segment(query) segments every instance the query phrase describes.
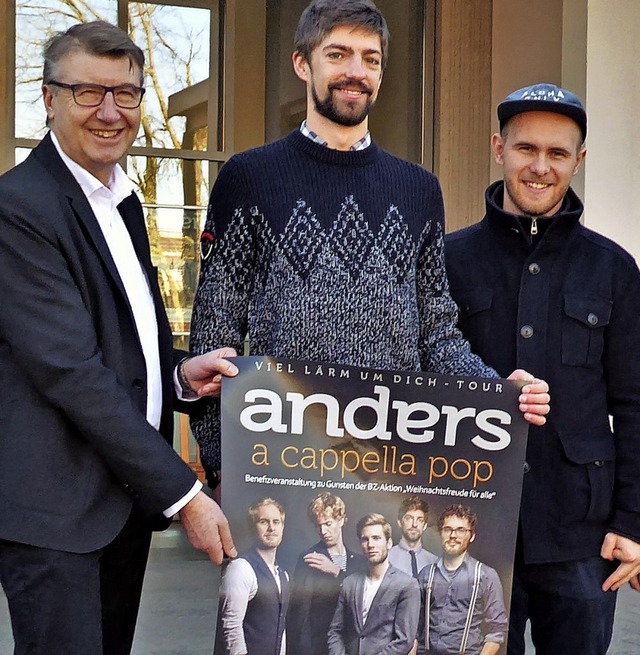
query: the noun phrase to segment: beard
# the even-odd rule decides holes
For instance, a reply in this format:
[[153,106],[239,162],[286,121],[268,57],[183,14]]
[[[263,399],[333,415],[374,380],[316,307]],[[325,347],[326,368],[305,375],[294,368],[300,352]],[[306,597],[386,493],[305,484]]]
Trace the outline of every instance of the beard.
[[367,556],[367,560],[370,565],[377,565],[382,563],[388,559],[388,551],[384,551],[371,556]]
[[537,218],[546,217],[551,215],[555,212],[558,205],[562,206],[563,199],[568,189],[569,185],[565,187],[556,187],[552,196],[544,201],[540,201],[536,202],[527,198],[521,193],[518,185],[519,181],[514,182],[510,179],[505,179],[505,193],[521,215]]
[[411,529],[403,531],[403,536],[406,542],[413,543],[420,540],[422,536],[422,531],[418,529]]
[[341,84],[329,85],[326,99],[320,99],[313,84],[311,84],[311,90],[312,96],[316,110],[320,115],[336,124],[348,127],[359,125],[366,119],[374,103],[371,90],[363,84],[354,83],[350,83],[349,87],[357,86],[362,92],[366,94],[366,101],[363,107],[358,108],[354,99],[354,103],[348,102],[344,103],[345,107],[341,107],[334,100],[333,90],[341,88]]
[[464,553],[468,549],[468,545],[461,542],[455,541],[457,542],[446,542],[443,546],[443,553],[450,557],[455,557],[460,555]]

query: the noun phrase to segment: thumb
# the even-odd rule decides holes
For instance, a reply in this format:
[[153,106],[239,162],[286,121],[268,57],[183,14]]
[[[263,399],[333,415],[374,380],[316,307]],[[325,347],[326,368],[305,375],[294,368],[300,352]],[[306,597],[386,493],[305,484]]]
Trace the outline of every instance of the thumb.
[[614,552],[616,545],[616,540],[615,536],[609,533],[605,537],[601,550],[600,554],[602,558],[612,561],[614,558]]

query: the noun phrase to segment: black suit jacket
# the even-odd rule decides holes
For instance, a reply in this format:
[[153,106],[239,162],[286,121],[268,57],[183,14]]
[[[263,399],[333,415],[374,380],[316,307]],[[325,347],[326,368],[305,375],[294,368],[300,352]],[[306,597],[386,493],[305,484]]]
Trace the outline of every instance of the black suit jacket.
[[0,539],[73,552],[88,552],[106,545],[119,533],[135,501],[147,515],[158,514],[188,493],[196,477],[172,449],[173,405],[172,369],[176,359],[150,253],[141,205],[134,195],[119,206],[138,256],[147,275],[156,309],[163,388],[161,435],[146,422],[146,367],[131,310],[121,281],[100,228],[84,194],[47,136],[25,161],[0,178],[0,424]]
[[367,573],[367,563],[365,558],[346,549],[346,571],[341,573],[337,578],[314,569],[304,562],[305,555],[316,552],[331,558],[327,548],[323,542],[319,542],[300,555],[292,578],[291,597],[287,617],[287,652],[291,655],[325,655],[327,651],[327,632],[334,614],[341,586],[346,576],[359,572]]

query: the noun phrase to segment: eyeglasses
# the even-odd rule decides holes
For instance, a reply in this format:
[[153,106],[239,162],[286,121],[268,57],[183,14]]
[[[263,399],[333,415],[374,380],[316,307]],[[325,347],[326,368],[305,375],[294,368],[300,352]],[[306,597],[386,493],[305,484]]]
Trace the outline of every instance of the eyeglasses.
[[106,86],[88,83],[69,84],[56,81],[50,81],[45,84],[55,86],[66,89],[71,89],[74,100],[79,106],[88,107],[97,107],[102,103],[107,93],[112,92],[116,106],[122,108],[131,109],[136,108],[141,104],[142,98],[145,92],[145,88],[136,86],[131,84],[125,84],[117,86]]
[[448,537],[452,535],[452,534],[456,537],[461,538],[463,537],[472,530],[462,527],[452,528],[448,526],[441,527],[441,532],[444,536]]

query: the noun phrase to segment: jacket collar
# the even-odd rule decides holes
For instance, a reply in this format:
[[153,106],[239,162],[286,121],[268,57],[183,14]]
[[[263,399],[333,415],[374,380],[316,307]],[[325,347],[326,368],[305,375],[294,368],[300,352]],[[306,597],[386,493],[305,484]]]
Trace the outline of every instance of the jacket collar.
[[497,232],[510,240],[515,239],[532,250],[542,243],[547,247],[559,246],[564,243],[574,229],[578,225],[584,209],[583,204],[573,189],[569,188],[561,208],[553,217],[538,219],[538,226],[541,231],[541,236],[536,240],[532,239],[530,231],[531,223],[531,218],[526,216],[520,216],[507,212],[502,208],[504,195],[504,181],[498,181],[489,186],[485,193],[486,212],[485,221],[489,229]]
[[[127,295],[101,229],[82,188],[60,156],[49,133],[32,152],[39,163],[51,176],[67,199],[72,212],[83,227],[88,239],[94,246],[128,305]],[[150,272],[148,242],[144,225],[144,218],[141,213],[140,206],[134,194],[130,194],[119,205],[120,212],[132,238],[134,248],[145,268]]]

